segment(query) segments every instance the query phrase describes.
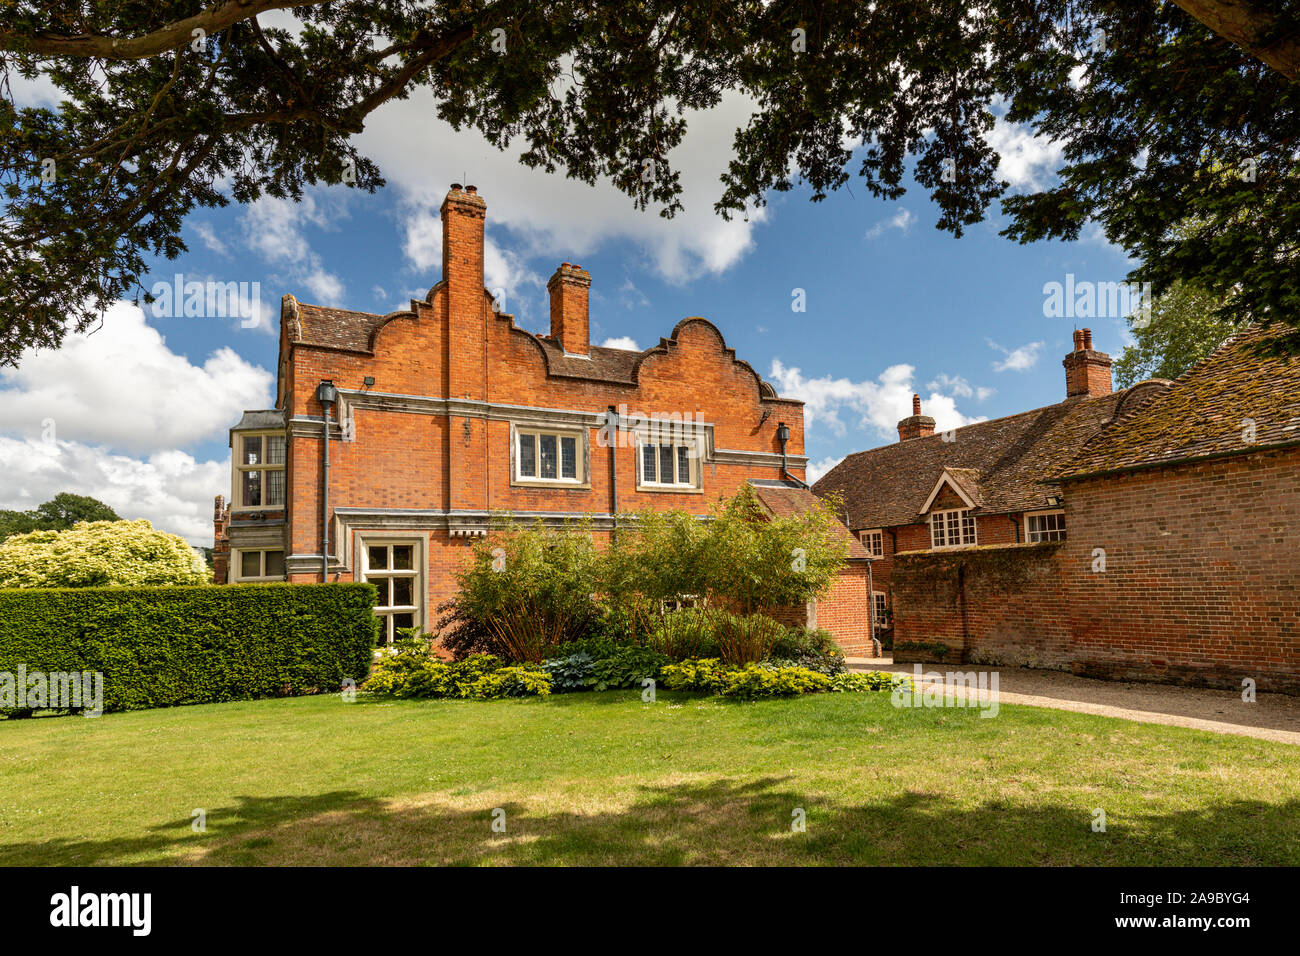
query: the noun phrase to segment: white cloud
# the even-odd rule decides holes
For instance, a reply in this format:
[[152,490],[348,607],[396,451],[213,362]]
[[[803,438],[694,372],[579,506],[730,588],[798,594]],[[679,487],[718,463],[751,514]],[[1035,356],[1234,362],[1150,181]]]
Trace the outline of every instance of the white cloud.
[[910,229],[916,218],[909,210],[902,208],[889,219],[880,221],[867,230],[864,236],[868,239],[877,239],[889,229],[897,229],[906,234]]
[[609,337],[600,343],[601,347],[637,351],[641,351],[640,346],[630,336]]
[[200,462],[182,451],[160,451],[143,460],[110,453],[104,449],[73,441],[49,442],[0,436],[0,465],[6,476],[0,507],[28,511],[63,491],[94,497],[110,505],[123,519],[146,518],[157,528],[180,535],[194,545],[212,546],[212,510],[214,494],[229,493],[230,460]]
[[1041,341],[1032,342],[1014,349],[1008,349],[989,339],[988,343],[990,347],[1004,354],[1004,359],[993,363],[994,370],[999,372],[1010,371],[1025,371],[1033,367],[1039,358],[1039,354],[1045,343]]
[[[786,366],[778,360],[773,360],[769,377],[776,384],[781,395],[805,401],[805,427],[810,433],[818,421],[838,436],[846,434],[846,427],[840,416],[841,410],[858,416],[856,427],[873,429],[882,437],[896,436],[897,421],[911,414],[911,398],[915,391],[913,384],[914,367],[905,363],[888,367],[874,380],[856,381],[828,376],[812,379],[806,378],[799,368]],[[924,413],[936,419],[936,428],[941,431],[963,426],[984,419],[969,417],[958,411],[954,398],[932,389],[929,397],[923,404]]]
[[818,461],[808,463],[806,469],[806,479],[808,484],[814,484],[822,477],[842,461],[845,456],[828,456]]
[[700,275],[721,273],[735,264],[753,247],[753,229],[766,219],[766,209],[750,210],[748,223],[737,217],[726,223],[711,209],[722,188],[718,180],[730,159],[733,130],[747,121],[753,106],[738,94],[726,94],[717,110],[689,116],[690,132],[670,159],[681,176],[685,209],[673,221],[660,218],[655,210],[636,212],[630,199],[605,182],[594,187],[518,164],[516,148],[497,152],[474,131],[457,132],[438,119],[428,90],[419,90],[407,100],[389,102],[371,117],[357,146],[378,163],[387,179],[406,197],[407,258],[432,270],[441,262],[430,253],[442,242],[435,215],[448,185],[454,181],[477,185],[488,204],[488,228],[507,228],[514,247],[526,258],[545,256],[548,269],[562,260],[579,260],[608,241],[629,240],[639,246],[657,274],[673,282],[683,282]]
[[[0,432],[34,439],[48,432],[51,422],[56,439],[127,450],[154,452],[182,447],[222,435],[246,408],[265,408],[272,400],[273,378],[269,372],[244,360],[230,348],[217,349],[199,366],[169,349],[161,332],[147,324],[140,308],[124,301],[109,309],[99,330],[89,334],[69,333],[60,349],[27,351],[16,368],[0,369],[0,404],[6,410]],[[175,323],[211,320],[179,318],[159,320]]]
[[191,227],[209,250],[223,256],[228,256],[229,252],[227,246],[216,234],[211,224],[203,221],[191,222]]
[[999,175],[1015,189],[1040,190],[1050,183],[1060,167],[1063,157],[1063,144],[1034,134],[1028,126],[1008,122],[998,116],[988,138],[990,146],[1000,155]]
[[326,210],[311,193],[305,193],[299,203],[265,194],[246,208],[242,218],[246,244],[272,264],[288,269],[290,281],[303,283],[319,304],[340,306],[344,304],[345,288],[341,280],[325,268],[319,255],[313,250],[304,233],[304,228],[309,225],[321,229],[330,229],[342,212],[336,207]]
[[980,401],[984,401],[996,393],[995,389],[982,386],[971,386],[963,376],[950,376],[945,373],[940,373],[935,380],[927,384],[926,388],[933,391],[949,393],[953,396],[966,398],[973,397]]

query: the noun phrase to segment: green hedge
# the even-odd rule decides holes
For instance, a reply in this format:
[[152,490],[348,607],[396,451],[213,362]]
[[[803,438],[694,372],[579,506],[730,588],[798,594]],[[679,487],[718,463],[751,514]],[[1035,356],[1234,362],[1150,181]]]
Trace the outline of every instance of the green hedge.
[[21,663],[28,672],[102,671],[105,712],[333,691],[348,677],[359,683],[367,676],[377,635],[376,589],[370,584],[261,584],[191,587],[43,589],[0,589],[0,672],[16,673]]

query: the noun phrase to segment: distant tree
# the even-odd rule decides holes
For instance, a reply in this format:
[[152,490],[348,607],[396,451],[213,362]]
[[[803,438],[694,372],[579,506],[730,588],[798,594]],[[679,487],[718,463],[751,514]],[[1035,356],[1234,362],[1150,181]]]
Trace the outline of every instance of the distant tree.
[[1149,323],[1137,312],[1127,320],[1136,343],[1125,348],[1112,367],[1117,382],[1122,388],[1149,378],[1174,379],[1218,347],[1235,329],[1235,325],[1215,314],[1221,303],[1216,296],[1191,283],[1178,282],[1153,303]]
[[0,543],[14,535],[39,530],[67,530],[82,521],[117,521],[122,519],[112,508],[95,498],[66,492],[59,494],[30,511],[0,510]]
[[83,522],[68,530],[40,530],[13,536],[0,545],[0,587],[34,588],[53,587],[200,585],[206,583],[208,576],[196,551],[179,536],[153,529],[147,519],[146,520]]

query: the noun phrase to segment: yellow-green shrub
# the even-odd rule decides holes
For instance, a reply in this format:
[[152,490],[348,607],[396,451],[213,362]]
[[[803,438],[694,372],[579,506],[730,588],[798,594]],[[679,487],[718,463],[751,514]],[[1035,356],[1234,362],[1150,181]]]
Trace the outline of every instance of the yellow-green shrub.
[[36,531],[11,537],[0,544],[0,588],[72,588],[114,586],[146,587],[155,586],[194,586],[208,583],[208,574],[197,552],[178,536],[154,529],[146,519],[131,521],[82,522],[65,531]]

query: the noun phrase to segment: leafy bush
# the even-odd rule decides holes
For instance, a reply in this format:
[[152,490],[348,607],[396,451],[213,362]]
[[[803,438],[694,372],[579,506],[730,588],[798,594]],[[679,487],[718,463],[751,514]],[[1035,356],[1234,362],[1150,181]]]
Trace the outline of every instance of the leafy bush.
[[843,652],[827,630],[795,627],[786,629],[772,642],[768,659],[769,663],[804,667],[829,676],[844,673],[846,669]]
[[458,662],[446,662],[421,653],[416,649],[386,655],[379,660],[363,686],[366,691],[391,695],[400,698],[474,698],[487,699],[536,695],[544,696],[552,692],[550,675],[539,665],[507,665],[495,656],[482,654],[471,655]]
[[690,608],[666,612],[658,619],[647,640],[648,645],[669,658],[678,661],[694,658],[718,657],[718,647],[714,635],[714,623],[710,612],[706,609]]
[[635,646],[627,646],[606,657],[596,659],[591,670],[594,689],[599,691],[618,688],[641,687],[645,677],[658,680],[664,665],[670,663],[670,659],[651,648]]
[[833,692],[868,692],[891,691],[896,687],[912,688],[912,678],[907,675],[899,675],[876,671],[870,672],[848,672],[837,674],[831,677],[831,685],[829,689]]
[[723,685],[720,692],[723,697],[749,700],[777,696],[790,696],[831,690],[831,678],[803,667],[776,667],[760,664],[748,664],[743,667],[728,669],[723,676]]
[[713,634],[718,650],[719,657],[728,664],[739,665],[759,662],[769,656],[772,646],[786,631],[785,627],[773,619],[761,614],[742,616],[715,609],[709,612],[714,627]]
[[551,679],[551,689],[557,693],[577,692],[590,689],[595,682],[591,672],[596,658],[586,650],[564,656],[551,658],[542,663]]
[[361,680],[370,668],[378,621],[373,612],[377,591],[371,584],[255,584],[217,587],[30,589],[0,590],[0,672],[14,673],[21,663],[30,672],[102,672],[105,711],[113,711],[335,691],[348,679]]
[[725,676],[729,669],[720,659],[714,658],[684,660],[680,662],[665,665],[661,671],[664,686],[671,690],[698,691],[710,693],[718,693],[725,685]]
[[81,522],[66,531],[42,530],[12,536],[0,544],[0,588],[55,588],[183,586],[197,586],[209,583],[207,570],[197,552],[176,535],[153,529],[147,520],[107,521]]
[[512,661],[539,663],[564,642],[589,635],[601,618],[593,593],[599,579],[598,556],[589,529],[584,527],[549,529],[539,523],[530,529],[506,524],[475,544],[470,561],[457,573],[457,595],[439,607],[443,615],[439,623],[442,644],[458,658],[475,653],[491,653]]

